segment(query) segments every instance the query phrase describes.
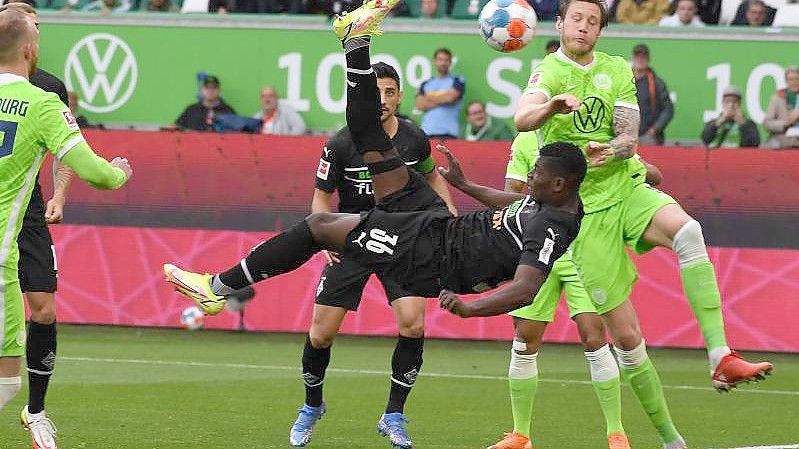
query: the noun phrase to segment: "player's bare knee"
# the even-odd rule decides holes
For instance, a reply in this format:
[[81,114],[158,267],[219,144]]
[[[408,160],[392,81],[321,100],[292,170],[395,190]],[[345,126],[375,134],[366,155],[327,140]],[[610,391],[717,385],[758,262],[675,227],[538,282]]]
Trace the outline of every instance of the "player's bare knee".
[[600,318],[595,314],[580,314],[574,317],[574,320],[577,325],[578,331],[582,344],[586,351],[593,352],[608,344],[605,337],[605,329]]
[[643,340],[640,331],[631,328],[624,332],[614,335],[613,340],[614,346],[621,349],[626,350],[631,350],[639,346]]
[[581,342],[584,347],[585,351],[590,352],[596,351],[606,345],[607,343],[603,335],[595,333],[591,333],[586,335],[581,334]]
[[399,329],[399,334],[404,337],[411,338],[422,338],[424,335],[424,325],[423,321],[421,322],[416,322],[400,324]]
[[56,311],[54,297],[51,293],[49,298],[47,298],[42,295],[35,301],[30,300],[30,293],[29,298],[30,315],[31,321],[41,324],[52,324],[56,318]]
[[317,331],[312,328],[309,334],[309,339],[312,347],[318,349],[322,349],[327,348],[331,346],[335,338],[335,334],[330,335],[324,332]]

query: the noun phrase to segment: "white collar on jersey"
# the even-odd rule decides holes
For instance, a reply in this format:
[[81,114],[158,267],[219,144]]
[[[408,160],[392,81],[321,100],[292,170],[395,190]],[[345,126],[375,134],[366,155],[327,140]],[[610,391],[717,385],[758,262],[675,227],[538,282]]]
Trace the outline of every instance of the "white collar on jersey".
[[565,62],[570,64],[576,67],[581,70],[586,71],[590,70],[593,67],[597,60],[596,55],[593,55],[593,59],[592,62],[584,66],[578,63],[569,57],[563,52],[562,48],[560,48],[555,52],[556,57],[557,57]]
[[27,81],[24,77],[17,75],[9,73],[0,73],[0,85],[9,84],[15,82],[23,81]]

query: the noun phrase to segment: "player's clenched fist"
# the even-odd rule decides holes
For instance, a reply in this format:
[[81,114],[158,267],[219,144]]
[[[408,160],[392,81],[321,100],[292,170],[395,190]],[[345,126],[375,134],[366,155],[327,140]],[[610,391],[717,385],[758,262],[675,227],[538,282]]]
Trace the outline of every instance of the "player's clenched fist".
[[439,299],[441,308],[461,317],[462,318],[467,318],[471,316],[468,305],[461,300],[454,292],[445,289],[440,292]]
[[116,157],[110,162],[113,167],[119,168],[125,173],[126,179],[130,179],[132,177],[133,171],[127,159],[125,158]]
[[551,98],[550,102],[550,106],[556,113],[567,114],[574,111],[580,109],[581,101],[577,99],[574,95],[570,94],[560,94]]

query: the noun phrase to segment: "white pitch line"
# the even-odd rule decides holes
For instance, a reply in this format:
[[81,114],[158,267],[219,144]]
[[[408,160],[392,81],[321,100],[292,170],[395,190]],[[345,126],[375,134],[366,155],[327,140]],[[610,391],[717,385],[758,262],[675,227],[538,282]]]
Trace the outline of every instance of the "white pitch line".
[[780,445],[758,446],[748,446],[744,447],[726,448],[724,449],[799,449],[799,444],[792,444],[790,445]]
[[[222,363],[131,359],[100,358],[84,357],[72,357],[64,356],[57,359],[63,361],[106,363],[121,363],[168,366],[203,367],[213,367],[270,370],[300,371],[300,366],[266,365],[245,364],[237,363]],[[426,377],[460,379],[492,380],[503,381],[507,380],[507,376],[478,375],[468,374],[426,372],[422,371],[419,376]],[[380,375],[384,376],[391,375],[390,371],[337,368],[328,368],[327,372],[368,375]],[[799,396],[799,391],[787,390],[752,389],[736,389],[735,393],[763,394]],[[581,380],[542,378],[540,382],[567,384],[592,385],[591,381]],[[684,385],[664,385],[663,388],[679,390],[690,390],[715,392],[716,390],[710,387],[704,387]],[[773,449],[788,448],[799,449],[799,445],[792,446],[774,446]],[[755,447],[755,449],[772,449],[770,446]],[[751,448],[728,448],[732,449],[753,449]]]

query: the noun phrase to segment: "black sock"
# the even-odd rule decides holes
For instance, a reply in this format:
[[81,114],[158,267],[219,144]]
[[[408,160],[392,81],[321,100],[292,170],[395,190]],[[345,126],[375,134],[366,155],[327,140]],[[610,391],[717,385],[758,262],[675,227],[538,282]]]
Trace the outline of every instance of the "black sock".
[[413,338],[405,337],[400,335],[392,358],[392,371],[390,393],[388,403],[386,409],[386,413],[403,413],[405,403],[423,363],[422,355],[423,351],[424,337],[418,338]]
[[302,377],[305,385],[306,395],[305,403],[310,406],[315,407],[321,406],[323,399],[323,383],[326,370],[329,364],[330,358],[331,348],[313,348],[309,337],[307,336],[302,359],[303,371]]
[[377,78],[371,66],[369,52],[369,40],[365,38],[355,38],[345,42],[345,52],[347,67],[347,98],[346,117],[349,130],[356,148],[361,153],[368,151],[385,151],[393,148],[393,144],[383,129],[380,119],[382,114],[379,90],[377,86]]
[[239,290],[264,279],[292,271],[300,266],[322,248],[315,242],[309,226],[304,219],[288,230],[260,244],[240,263],[218,275],[219,280],[226,286],[235,290]]
[[54,369],[56,358],[57,334],[55,322],[51,324],[42,324],[31,321],[28,328],[26,356],[29,382],[29,389],[28,412],[33,413],[38,413],[44,410],[45,398],[50,378]]

